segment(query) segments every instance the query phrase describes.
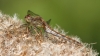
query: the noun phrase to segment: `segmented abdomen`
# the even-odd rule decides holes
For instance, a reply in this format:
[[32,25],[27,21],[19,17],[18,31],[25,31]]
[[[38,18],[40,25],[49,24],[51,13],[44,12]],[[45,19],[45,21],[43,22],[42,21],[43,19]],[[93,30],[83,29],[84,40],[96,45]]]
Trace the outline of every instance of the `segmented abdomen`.
[[82,46],[83,45],[79,42],[67,36],[61,34],[50,28],[46,26],[46,32],[50,34],[54,35],[58,37],[61,37],[66,40],[70,43],[75,43],[73,44],[78,45]]

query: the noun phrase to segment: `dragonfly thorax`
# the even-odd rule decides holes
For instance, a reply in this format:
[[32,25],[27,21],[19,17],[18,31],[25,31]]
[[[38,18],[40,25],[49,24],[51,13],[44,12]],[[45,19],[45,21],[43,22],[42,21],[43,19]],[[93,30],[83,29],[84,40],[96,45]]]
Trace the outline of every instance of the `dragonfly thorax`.
[[27,15],[25,18],[27,22],[37,27],[43,27],[43,23],[40,16],[33,16]]

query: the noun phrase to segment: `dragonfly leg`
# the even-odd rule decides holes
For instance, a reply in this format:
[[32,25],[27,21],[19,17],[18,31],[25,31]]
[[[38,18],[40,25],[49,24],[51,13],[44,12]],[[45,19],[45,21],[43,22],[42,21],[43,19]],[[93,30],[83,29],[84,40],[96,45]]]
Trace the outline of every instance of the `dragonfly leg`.
[[49,38],[49,36],[47,32],[45,30],[45,37]]

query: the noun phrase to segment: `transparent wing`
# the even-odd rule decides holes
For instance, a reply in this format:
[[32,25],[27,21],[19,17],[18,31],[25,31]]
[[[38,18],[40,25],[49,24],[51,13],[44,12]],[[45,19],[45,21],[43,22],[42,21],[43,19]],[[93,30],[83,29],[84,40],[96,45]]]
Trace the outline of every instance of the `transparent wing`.
[[51,19],[50,18],[49,20],[45,22],[49,25],[51,21]]
[[33,12],[29,10],[27,11],[27,15],[35,16],[39,16],[40,15],[36,14]]

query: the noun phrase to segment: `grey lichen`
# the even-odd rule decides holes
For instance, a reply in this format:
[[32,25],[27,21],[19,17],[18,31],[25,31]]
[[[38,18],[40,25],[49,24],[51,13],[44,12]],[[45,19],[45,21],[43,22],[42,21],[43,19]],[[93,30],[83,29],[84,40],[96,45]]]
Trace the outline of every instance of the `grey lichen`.
[[[89,44],[84,43],[80,42],[84,45],[80,47],[76,47],[75,45],[67,44],[69,43],[64,43],[57,41],[58,40],[54,37],[57,37],[49,34],[48,37],[50,38],[48,38],[42,35],[39,35],[35,33],[34,34],[28,31],[27,27],[21,25],[23,25],[23,22],[17,18],[16,14],[12,17],[8,15],[2,14],[0,11],[0,56],[98,56],[98,52],[97,52],[91,48]],[[77,40],[79,38],[73,37],[73,39]],[[54,29],[58,31],[61,29],[57,30],[57,28]],[[64,34],[64,31],[61,32]]]

